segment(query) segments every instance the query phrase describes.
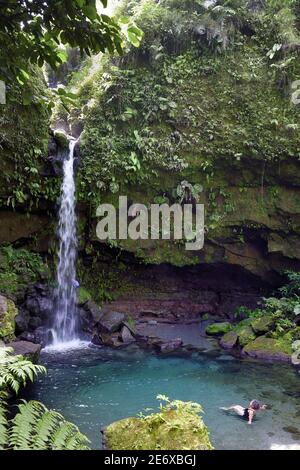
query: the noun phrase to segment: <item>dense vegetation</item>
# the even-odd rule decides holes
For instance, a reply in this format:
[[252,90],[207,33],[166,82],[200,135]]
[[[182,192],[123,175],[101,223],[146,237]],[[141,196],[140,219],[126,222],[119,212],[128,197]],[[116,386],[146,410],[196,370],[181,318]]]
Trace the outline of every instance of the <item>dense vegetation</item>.
[[17,394],[22,386],[25,386],[28,381],[33,381],[35,376],[39,373],[44,373],[45,369],[43,366],[35,365],[30,361],[25,359],[21,356],[16,356],[12,355],[12,349],[1,347],[0,350],[0,450],[84,450],[88,449],[88,441],[86,437],[81,434],[76,426],[66,421],[61,414],[48,409],[41,403],[34,401],[27,402],[23,401],[18,407],[18,411],[12,419],[10,417],[11,410],[7,403],[7,399],[12,393]]

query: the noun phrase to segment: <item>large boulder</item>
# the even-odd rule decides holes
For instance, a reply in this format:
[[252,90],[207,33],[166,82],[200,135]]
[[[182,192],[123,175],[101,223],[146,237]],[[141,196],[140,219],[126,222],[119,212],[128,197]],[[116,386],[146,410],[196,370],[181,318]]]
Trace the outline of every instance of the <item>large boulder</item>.
[[237,333],[239,345],[242,347],[254,340],[255,340],[256,336],[253,330],[249,321],[250,320],[243,320],[243,321],[239,323],[236,327],[234,331]]
[[283,340],[271,338],[267,338],[266,336],[260,336],[246,345],[243,349],[242,352],[243,355],[258,359],[266,360],[287,362],[291,362],[292,347],[289,343]]
[[95,326],[103,316],[104,314],[100,307],[94,302],[94,301],[90,300],[85,302],[83,306],[79,308],[79,315],[80,319],[81,327],[84,331],[93,332]]
[[129,344],[135,342],[135,339],[130,330],[126,325],[123,325],[123,326],[120,333],[120,337],[121,341],[125,344]]
[[99,321],[98,324],[98,330],[102,333],[106,333],[110,334],[115,332],[119,330],[122,324],[125,320],[125,316],[123,313],[117,312],[112,312],[114,311],[106,313]]
[[112,334],[102,333],[95,333],[91,341],[93,345],[100,346],[107,346],[115,348],[119,347],[124,345],[124,344],[120,339],[119,333],[117,332]]
[[38,361],[41,349],[41,345],[27,341],[21,341],[23,340],[19,341],[15,341],[11,342],[6,346],[12,347],[15,355],[21,355],[25,357],[33,362],[37,362]]
[[18,313],[18,311],[13,301],[1,295],[0,296],[0,340],[7,341],[11,341],[15,336],[15,318]]
[[30,314],[30,316],[35,316],[45,320],[49,318],[53,309],[53,303],[51,295],[47,296],[46,297],[45,293],[39,294],[36,291],[34,294],[27,297],[26,302],[26,308]]
[[274,325],[274,320],[271,316],[267,315],[259,318],[253,319],[251,322],[251,326],[254,332],[259,335],[261,334],[265,334],[266,333],[272,329]]
[[103,440],[104,448],[111,450],[151,450],[155,449],[164,450],[212,450],[213,447],[209,439],[209,432],[198,412],[191,407],[189,403],[181,402],[180,407],[173,406],[161,408],[158,413],[154,413],[146,417],[129,417],[113,423],[103,430],[104,439]]
[[221,322],[217,323],[214,323],[210,325],[207,326],[206,330],[206,334],[216,336],[223,335],[228,332],[232,329],[232,325],[228,322]]
[[222,348],[227,349],[231,349],[235,347],[238,341],[238,337],[236,332],[232,331],[228,331],[220,340],[220,344]]

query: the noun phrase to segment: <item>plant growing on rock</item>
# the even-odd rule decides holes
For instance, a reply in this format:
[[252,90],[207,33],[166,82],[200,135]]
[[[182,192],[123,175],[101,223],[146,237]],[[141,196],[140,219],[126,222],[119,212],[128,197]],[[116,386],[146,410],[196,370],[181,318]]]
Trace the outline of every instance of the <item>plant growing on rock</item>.
[[198,413],[204,413],[200,404],[192,402],[185,402],[178,400],[171,401],[169,398],[163,395],[158,395],[157,398],[160,402],[159,411],[149,414],[140,413],[137,418],[127,418],[113,423],[106,428],[105,433],[106,441],[109,449],[128,450],[153,450],[157,449],[166,450],[212,450],[213,448],[209,438],[209,432]]

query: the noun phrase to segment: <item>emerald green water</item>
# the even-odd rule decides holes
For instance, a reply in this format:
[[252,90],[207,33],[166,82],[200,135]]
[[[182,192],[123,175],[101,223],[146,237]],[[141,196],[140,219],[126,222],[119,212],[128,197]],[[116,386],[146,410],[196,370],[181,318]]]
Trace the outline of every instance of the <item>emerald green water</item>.
[[[268,449],[280,446],[300,446],[300,377],[292,367],[278,364],[264,364],[237,360],[228,355],[204,354],[195,354],[189,357],[160,357],[134,348],[117,351],[109,349],[91,349],[87,347],[79,350],[43,353],[41,359],[48,369],[47,376],[40,377],[27,393],[27,398],[42,400],[47,405],[63,413],[66,418],[76,423],[92,442],[92,448],[101,449],[100,428],[118,419],[134,415],[146,408],[157,407],[156,395],[162,393],[173,399],[192,400],[201,403],[205,411],[204,420],[210,430],[212,442],[216,449]],[[250,400],[255,398],[268,404],[269,410],[260,413],[251,426],[238,417],[227,414],[218,407],[234,404],[247,405]]]

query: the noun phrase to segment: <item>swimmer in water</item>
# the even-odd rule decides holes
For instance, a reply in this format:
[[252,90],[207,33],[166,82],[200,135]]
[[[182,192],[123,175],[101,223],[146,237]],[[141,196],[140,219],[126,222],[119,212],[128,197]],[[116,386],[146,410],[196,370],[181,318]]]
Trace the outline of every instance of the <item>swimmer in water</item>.
[[258,400],[252,400],[247,408],[244,407],[240,405],[233,405],[229,407],[221,407],[220,409],[227,411],[232,411],[234,412],[242,418],[247,420],[249,425],[250,424],[251,424],[256,413],[261,410],[265,410],[267,406],[265,405],[261,405]]

